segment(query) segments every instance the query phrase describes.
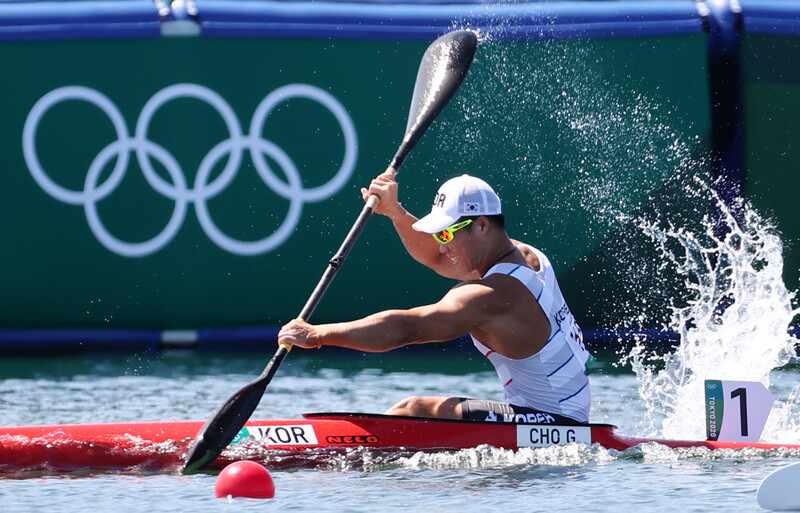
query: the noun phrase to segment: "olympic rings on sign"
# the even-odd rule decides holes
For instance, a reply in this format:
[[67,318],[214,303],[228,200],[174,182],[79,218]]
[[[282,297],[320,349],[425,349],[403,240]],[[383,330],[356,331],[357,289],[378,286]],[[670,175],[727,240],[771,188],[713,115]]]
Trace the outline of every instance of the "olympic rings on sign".
[[[124,117],[114,103],[100,92],[84,86],[66,86],[51,91],[38,100],[29,113],[23,129],[23,154],[30,173],[39,186],[53,198],[70,205],[83,205],[88,225],[101,244],[117,254],[129,257],[142,257],[159,251],[173,239],[184,222],[189,202],[193,203],[199,223],[209,238],[222,249],[238,255],[255,255],[269,252],[284,243],[295,229],[301,216],[304,203],[320,201],[332,197],[348,182],[355,168],[357,153],[357,137],[352,119],[338,100],[327,92],[308,84],[290,84],[277,89],[265,97],[257,107],[251,120],[249,134],[244,134],[235,112],[219,94],[201,85],[185,83],[166,87],[152,96],[143,107],[136,124],[134,137],[130,136]],[[113,124],[117,139],[102,149],[89,166],[82,190],[69,189],[55,182],[44,170],[37,153],[36,136],[41,119],[55,105],[68,100],[84,101],[101,109]],[[289,156],[277,145],[261,136],[269,114],[277,105],[293,98],[305,98],[319,103],[331,112],[339,124],[344,138],[345,150],[341,166],[328,182],[313,188],[304,188],[298,169]],[[249,151],[256,172],[265,184],[290,203],[286,218],[274,232],[261,240],[241,241],[228,236],[214,222],[208,210],[207,201],[224,191],[239,173],[245,148]],[[177,98],[191,98],[205,102],[220,113],[230,136],[212,148],[201,161],[193,185],[189,186],[180,164],[168,150],[147,138],[153,116],[161,106]],[[164,197],[176,201],[173,213],[163,230],[150,240],[133,243],[120,240],[109,232],[99,218],[97,204],[116,190],[126,173],[132,151],[149,186]],[[229,160],[217,177],[209,181],[216,164],[227,155]],[[151,159],[158,161],[168,174],[171,182],[161,177],[153,167]],[[265,155],[281,168],[286,182],[273,172]],[[112,159],[117,160],[105,181],[100,181],[101,174]]]

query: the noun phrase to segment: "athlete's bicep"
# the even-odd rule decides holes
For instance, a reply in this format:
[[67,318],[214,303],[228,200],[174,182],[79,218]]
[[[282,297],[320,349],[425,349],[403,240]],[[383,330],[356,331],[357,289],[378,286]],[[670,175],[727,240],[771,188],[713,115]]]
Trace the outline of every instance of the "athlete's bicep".
[[442,341],[456,338],[485,325],[504,310],[505,304],[498,296],[496,290],[479,283],[466,283],[452,289],[437,303],[410,309],[418,319],[421,339]]

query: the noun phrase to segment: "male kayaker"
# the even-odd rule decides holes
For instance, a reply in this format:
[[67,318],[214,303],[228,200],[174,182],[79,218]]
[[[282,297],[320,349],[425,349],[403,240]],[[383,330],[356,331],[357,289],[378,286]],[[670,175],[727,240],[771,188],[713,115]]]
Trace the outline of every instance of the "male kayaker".
[[372,352],[386,351],[407,345],[451,340],[469,333],[476,347],[495,367],[505,392],[505,402],[454,397],[409,397],[394,405],[386,414],[514,422],[549,423],[566,420],[588,422],[591,398],[586,362],[592,359],[582,341],[582,333],[563,298],[550,262],[539,250],[510,238],[506,232],[500,197],[480,178],[464,175],[449,180],[437,191],[431,213],[419,220],[398,202],[398,186],[393,169],[389,168],[361,192],[365,200],[374,193],[382,199],[375,212],[390,218],[406,249],[413,258],[440,274],[461,281],[436,303],[405,310],[387,310],[350,322],[314,325],[298,320],[291,321],[281,329],[278,341],[306,348],[330,345]]

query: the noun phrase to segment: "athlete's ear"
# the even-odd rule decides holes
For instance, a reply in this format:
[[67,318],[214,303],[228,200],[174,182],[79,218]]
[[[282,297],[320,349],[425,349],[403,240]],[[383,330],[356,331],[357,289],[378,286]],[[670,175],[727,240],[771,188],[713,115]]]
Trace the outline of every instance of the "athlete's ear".
[[478,225],[481,232],[485,232],[488,231],[489,225],[490,224],[488,219],[484,216],[479,216],[476,221]]

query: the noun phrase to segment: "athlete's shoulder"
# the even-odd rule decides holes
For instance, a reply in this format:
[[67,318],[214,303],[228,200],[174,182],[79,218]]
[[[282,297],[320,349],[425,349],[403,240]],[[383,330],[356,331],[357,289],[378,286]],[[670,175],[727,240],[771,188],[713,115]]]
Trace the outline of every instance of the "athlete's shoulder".
[[547,256],[540,250],[529,244],[514,240],[515,244],[530,268],[536,272],[540,272],[544,266],[545,268],[549,263]]

